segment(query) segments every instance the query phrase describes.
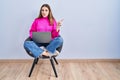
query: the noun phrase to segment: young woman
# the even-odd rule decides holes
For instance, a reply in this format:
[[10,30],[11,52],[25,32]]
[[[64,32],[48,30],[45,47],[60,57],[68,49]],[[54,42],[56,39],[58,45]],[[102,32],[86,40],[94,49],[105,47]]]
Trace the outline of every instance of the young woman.
[[45,46],[45,48],[46,49],[39,47],[44,45],[41,43],[37,43],[32,40],[32,41],[26,41],[24,42],[24,46],[25,48],[33,53],[34,57],[37,57],[35,58],[42,56],[48,56],[46,57],[54,55],[59,52],[56,50],[56,49],[63,44],[63,40],[61,36],[59,34],[61,24],[62,20],[57,23],[52,14],[52,12],[50,6],[47,4],[43,4],[40,9],[40,11],[39,15],[33,22],[29,32],[30,34],[30,38],[32,39],[32,32],[51,32],[52,36],[51,34],[52,39],[50,43]]

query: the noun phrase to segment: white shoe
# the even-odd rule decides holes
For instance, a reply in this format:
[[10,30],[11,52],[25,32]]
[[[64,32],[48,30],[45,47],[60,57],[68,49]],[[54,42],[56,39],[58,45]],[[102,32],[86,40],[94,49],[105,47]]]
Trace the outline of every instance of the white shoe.
[[[59,51],[56,50],[55,53],[49,53],[49,56],[55,56],[59,55]],[[39,47],[45,51],[42,53],[42,54],[48,50],[43,46]]]
[[47,49],[43,46],[39,47],[44,50],[45,52],[46,50]]
[[51,54],[51,56],[55,56],[59,55],[59,51],[56,50],[54,54]]
[[39,56],[39,58],[40,58],[44,57],[42,55],[46,53],[46,51],[43,51]]
[[60,52],[56,50],[55,53],[57,55],[59,55]]

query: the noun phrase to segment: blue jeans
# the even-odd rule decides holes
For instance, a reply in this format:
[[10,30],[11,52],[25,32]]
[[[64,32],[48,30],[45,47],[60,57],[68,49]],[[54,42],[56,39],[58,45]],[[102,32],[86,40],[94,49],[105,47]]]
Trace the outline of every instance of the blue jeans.
[[[36,43],[33,41],[25,41],[24,44],[24,48],[29,51],[32,52],[35,58],[39,57],[44,51],[44,50],[39,47],[44,45],[42,44],[44,43]],[[56,48],[60,47],[63,43],[63,40],[61,36],[60,36],[58,37],[57,37],[52,40],[51,41],[48,45],[47,43],[47,46],[45,46],[48,52],[52,53],[53,55],[55,52]]]

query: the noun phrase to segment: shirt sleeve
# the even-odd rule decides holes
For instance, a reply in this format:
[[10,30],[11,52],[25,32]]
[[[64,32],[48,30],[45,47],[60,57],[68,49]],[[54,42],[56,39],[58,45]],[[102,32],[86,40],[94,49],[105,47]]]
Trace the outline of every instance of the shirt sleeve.
[[54,24],[52,30],[52,36],[53,40],[54,38],[59,36],[59,31],[57,31],[57,23],[54,19]]
[[37,21],[36,23],[36,18],[33,22],[29,31],[30,38],[32,38],[32,32],[36,32],[37,31],[36,27]]

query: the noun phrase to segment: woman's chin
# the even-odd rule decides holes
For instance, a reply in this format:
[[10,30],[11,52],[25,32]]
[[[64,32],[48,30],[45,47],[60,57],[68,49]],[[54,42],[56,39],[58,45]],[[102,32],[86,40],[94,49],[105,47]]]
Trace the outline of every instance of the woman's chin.
[[45,18],[48,16],[43,16]]

